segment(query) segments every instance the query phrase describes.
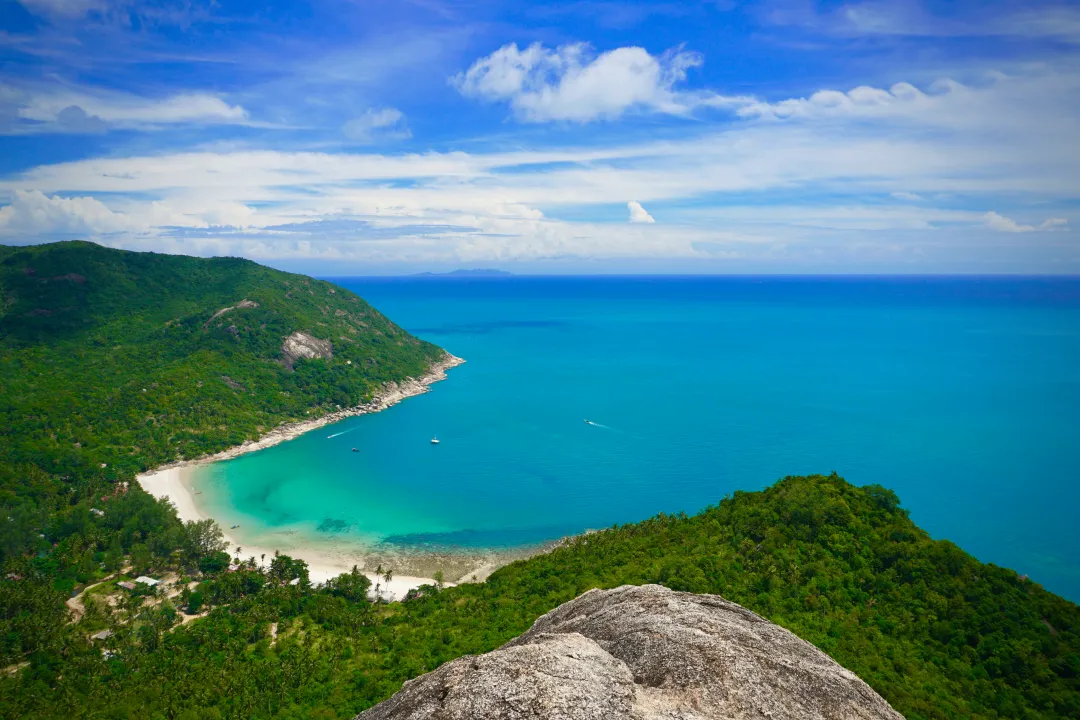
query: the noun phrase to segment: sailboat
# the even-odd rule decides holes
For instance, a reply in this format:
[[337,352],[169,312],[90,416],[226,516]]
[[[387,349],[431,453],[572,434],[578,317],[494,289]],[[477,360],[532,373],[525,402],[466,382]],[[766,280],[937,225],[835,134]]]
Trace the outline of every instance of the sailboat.
[[431,444],[439,444],[440,442],[437,437],[438,436],[433,436],[431,440],[430,441]]

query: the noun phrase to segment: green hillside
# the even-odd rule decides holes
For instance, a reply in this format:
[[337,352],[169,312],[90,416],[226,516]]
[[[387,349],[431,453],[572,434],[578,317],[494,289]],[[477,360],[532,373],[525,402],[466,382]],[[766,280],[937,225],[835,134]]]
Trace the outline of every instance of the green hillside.
[[[326,282],[278,271],[236,257],[208,259],[115,250],[83,242],[69,242],[21,248],[0,247],[0,443],[7,460],[31,461],[53,470],[104,463],[121,470],[139,470],[181,457],[194,457],[235,445],[285,421],[310,417],[363,402],[381,383],[421,374],[442,351],[398,328],[355,294]],[[282,351],[283,339],[297,331],[332,343],[332,359],[303,359],[291,364]]]
[[[359,402],[383,382],[421,373],[443,351],[408,335],[351,293],[327,283],[233,259],[207,260],[113,251],[83,242],[0,250],[0,421],[0,719],[75,717],[146,720],[347,718],[394,693],[404,681],[459,655],[489,651],[525,630],[538,616],[590,588],[655,581],[677,590],[718,593],[792,630],[862,677],[908,718],[1080,718],[1080,608],[1010,570],[981,563],[947,541],[935,541],[913,523],[892,491],[876,486],[854,487],[837,476],[787,477],[763,492],[738,493],[693,517],[664,516],[575,538],[556,551],[504,567],[483,584],[428,588],[405,603],[372,605],[366,600],[367,579],[356,573],[313,588],[303,564],[281,555],[266,572],[251,564],[232,573],[214,524],[180,524],[171,505],[157,501],[132,482],[136,470],[167,460],[222,449],[279,423]],[[185,589],[172,600],[118,589],[116,572],[174,574]],[[332,358],[295,359],[282,351],[283,340],[297,331],[332,344]],[[82,597],[81,619],[74,623],[64,601],[101,580]]]
[[406,681],[462,654],[488,652],[525,630],[539,615],[591,588],[657,582],[679,590],[716,593],[750,608],[806,638],[864,679],[910,720],[922,718],[1080,718],[1080,608],[1008,570],[978,562],[951,543],[932,540],[911,521],[892,492],[876,486],[857,488],[834,476],[788,477],[763,492],[738,493],[696,516],[663,516],[577,538],[559,550],[502,568],[484,584],[425,590],[420,597],[398,604],[371,607],[347,582],[335,587],[277,586],[256,570],[211,577],[200,586],[200,596],[217,606],[209,617],[178,629],[172,608],[145,608],[131,614],[116,613],[90,628],[113,627],[116,658],[102,659],[100,648],[71,633],[60,658],[42,657],[20,673],[19,681],[0,682],[0,701],[21,717],[180,718],[347,718],[394,693]]

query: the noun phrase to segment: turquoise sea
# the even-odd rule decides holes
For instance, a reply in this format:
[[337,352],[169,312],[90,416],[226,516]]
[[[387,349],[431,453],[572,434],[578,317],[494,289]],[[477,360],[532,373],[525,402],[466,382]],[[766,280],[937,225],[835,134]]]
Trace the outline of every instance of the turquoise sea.
[[349,419],[275,447],[214,465],[199,476],[200,501],[226,525],[239,524],[250,542],[282,530],[395,544],[479,547],[522,545],[667,512],[694,512],[737,490],[757,490],[788,474],[837,472],[856,484],[878,483],[894,489],[919,525],[984,560],[1013,568],[1065,596],[1080,601],[1080,279],[1019,278],[531,277],[483,278],[338,278],[402,326],[468,360],[429,392],[376,415]]

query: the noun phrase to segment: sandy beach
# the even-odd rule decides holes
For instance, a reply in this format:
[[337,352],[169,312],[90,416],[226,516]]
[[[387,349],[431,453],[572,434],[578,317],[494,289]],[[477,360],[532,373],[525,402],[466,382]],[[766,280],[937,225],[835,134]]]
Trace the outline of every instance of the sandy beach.
[[[259,546],[240,541],[223,527],[230,554],[234,554],[239,546],[243,549],[242,560],[253,556],[258,564],[268,564],[276,551],[304,561],[308,564],[311,583],[322,583],[333,577],[351,570],[355,564],[363,568],[368,564],[362,546],[306,546],[302,541],[298,543],[284,542]],[[170,467],[139,476],[139,482],[145,490],[156,497],[166,497],[175,505],[179,518],[184,522],[201,520],[210,517],[197,506],[191,484],[194,466],[187,465],[182,467]],[[409,576],[394,576],[389,584],[366,569],[365,574],[371,579],[373,587],[378,582],[382,598],[387,601],[400,600],[411,589],[434,582],[432,578]]]
[[[287,538],[275,542],[250,545],[235,538],[222,526],[232,554],[238,546],[243,548],[242,558],[254,557],[258,563],[263,555],[269,561],[276,551],[303,560],[308,564],[311,582],[319,584],[358,565],[372,581],[373,587],[378,583],[384,600],[401,600],[410,589],[435,582],[430,576],[396,574],[399,569],[419,568],[425,570],[450,566],[444,572],[447,577],[469,581],[482,581],[495,567],[523,556],[523,552],[442,555],[438,558],[424,557],[424,553],[394,555],[346,542],[318,543]],[[423,377],[389,385],[368,404],[335,412],[313,420],[282,425],[255,441],[250,441],[212,456],[169,464],[138,476],[139,484],[153,496],[167,498],[174,504],[181,522],[194,521],[211,517],[200,509],[191,483],[196,467],[269,447],[295,438],[307,432],[349,417],[381,411],[405,399],[428,391],[430,384],[446,378],[446,370],[461,364],[465,361],[447,353],[446,358],[433,366]],[[393,569],[395,573],[389,584],[371,571],[376,563]]]

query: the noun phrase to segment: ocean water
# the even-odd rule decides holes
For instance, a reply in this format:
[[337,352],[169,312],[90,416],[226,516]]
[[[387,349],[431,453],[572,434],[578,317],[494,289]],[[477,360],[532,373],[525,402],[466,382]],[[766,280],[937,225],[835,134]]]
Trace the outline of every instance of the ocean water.
[[508,278],[336,278],[406,328],[468,360],[429,392],[376,415],[353,418],[269,449],[216,464],[199,476],[200,501],[227,525],[238,524],[250,543],[278,532],[415,546],[493,547],[523,545],[667,512],[696,512],[738,489],[757,490],[785,475],[838,472],[855,484],[879,483],[895,490],[915,521],[937,538],[947,538],[982,560],[1013,568],[1072,600],[1080,595],[1080,279],[1012,278]]

